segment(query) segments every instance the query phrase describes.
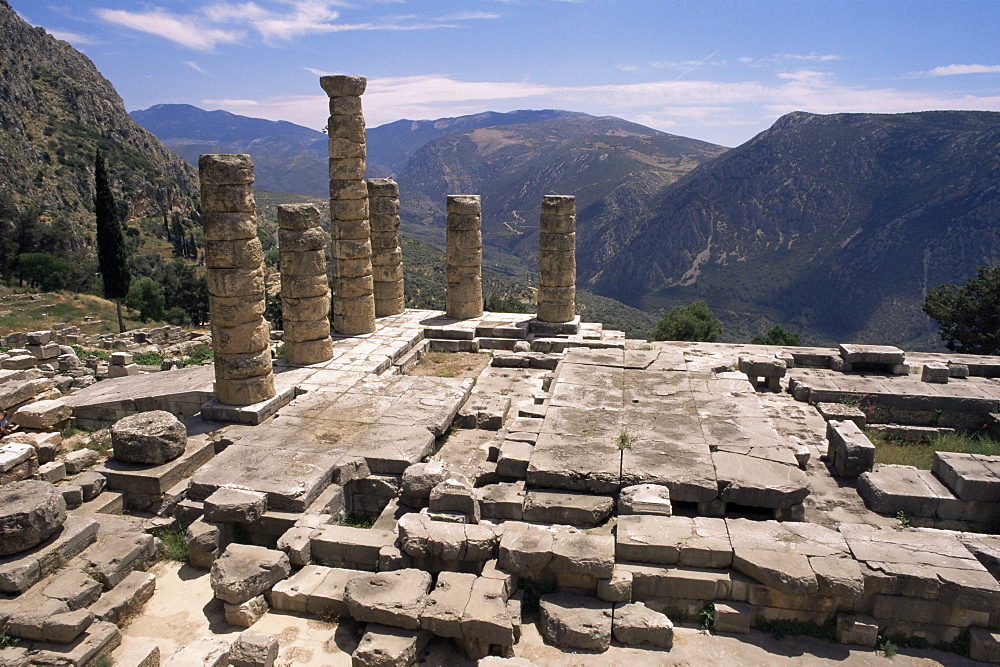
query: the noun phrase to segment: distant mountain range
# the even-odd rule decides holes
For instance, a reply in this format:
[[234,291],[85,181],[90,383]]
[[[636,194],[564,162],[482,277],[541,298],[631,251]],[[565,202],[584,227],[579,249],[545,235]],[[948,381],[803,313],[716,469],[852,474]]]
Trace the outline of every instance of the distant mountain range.
[[[926,290],[943,282],[963,282],[977,266],[1000,263],[1000,114],[989,112],[932,112],[892,115],[791,113],[743,146],[731,149],[664,133],[616,118],[561,111],[519,111],[425,121],[400,121],[368,130],[369,175],[394,175],[401,188],[404,234],[443,246],[446,194],[475,192],[483,196],[485,265],[512,276],[534,272],[540,199],[546,193],[576,194],[578,210],[578,274],[580,285],[650,312],[704,298],[725,324],[727,340],[745,340],[778,322],[815,345],[860,340],[926,349],[938,347],[935,324],[919,311]],[[325,195],[325,135],[305,128],[172,104],[132,114],[172,147],[203,142],[219,152],[251,152],[258,165],[258,188],[293,191],[314,182],[307,194]],[[197,120],[211,116],[212,127]]]

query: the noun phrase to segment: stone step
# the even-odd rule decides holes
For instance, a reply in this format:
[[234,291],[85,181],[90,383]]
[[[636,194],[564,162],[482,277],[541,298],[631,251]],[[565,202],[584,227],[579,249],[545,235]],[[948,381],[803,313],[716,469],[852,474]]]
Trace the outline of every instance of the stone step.
[[430,349],[430,341],[423,338],[393,364],[399,374],[404,374],[410,371],[423,357]]
[[45,542],[27,551],[9,556],[0,559],[0,592],[18,594],[25,591],[44,577],[54,572],[95,542],[99,531],[99,524],[96,520],[81,516],[69,515],[59,530]]
[[525,521],[554,524],[570,525],[580,527],[591,527],[601,524],[610,516],[614,506],[614,499],[610,496],[593,495],[566,491],[530,490],[526,492],[523,510],[523,517]]
[[91,665],[101,656],[110,656],[111,652],[121,643],[121,632],[117,626],[111,623],[98,621],[94,623],[72,643],[63,645],[48,643],[36,643],[32,645],[31,664],[50,665],[71,665],[75,667],[81,667]]
[[89,607],[98,619],[120,625],[122,621],[136,614],[155,592],[156,580],[155,574],[133,570],[122,581]]
[[136,570],[144,570],[156,560],[155,537],[146,533],[119,533],[101,534],[97,542],[82,554],[81,559],[84,569],[104,586],[105,590],[109,590],[119,585],[128,575]]

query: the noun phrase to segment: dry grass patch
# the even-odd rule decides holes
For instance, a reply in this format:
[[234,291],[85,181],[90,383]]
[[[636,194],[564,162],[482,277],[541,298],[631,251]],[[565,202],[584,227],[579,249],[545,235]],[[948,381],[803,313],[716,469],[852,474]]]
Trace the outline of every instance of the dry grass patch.
[[487,353],[457,352],[453,353],[445,352],[428,352],[411,371],[408,375],[456,378],[477,378],[490,362],[491,354]]

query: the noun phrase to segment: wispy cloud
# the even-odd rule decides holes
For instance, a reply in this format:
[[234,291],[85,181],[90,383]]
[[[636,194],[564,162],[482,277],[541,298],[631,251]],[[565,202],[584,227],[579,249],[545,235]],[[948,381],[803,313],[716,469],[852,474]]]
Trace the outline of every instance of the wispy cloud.
[[183,61],[183,64],[198,72],[202,74],[206,74],[205,70],[198,65],[195,61]]
[[443,21],[455,21],[478,20],[486,20],[497,19],[501,17],[501,15],[496,13],[479,11],[468,11],[440,17],[436,20]]
[[770,66],[779,65],[790,62],[814,62],[823,63],[843,60],[843,56],[832,54],[818,54],[814,52],[805,54],[775,53],[767,57],[757,58],[744,56],[737,59],[740,64],[752,66]]
[[159,36],[192,49],[207,51],[212,50],[218,43],[230,43],[239,41],[245,33],[237,30],[228,30],[207,27],[191,17],[180,17],[158,8],[147,12],[131,12],[123,10],[101,9],[95,10],[96,15],[103,20],[138,31]]
[[1000,65],[962,64],[951,64],[951,65],[935,67],[924,74],[931,76],[946,76],[970,74],[995,73],[1000,73]]
[[90,44],[95,43],[93,39],[85,35],[68,31],[56,30],[47,30],[48,33],[57,39],[76,44]]

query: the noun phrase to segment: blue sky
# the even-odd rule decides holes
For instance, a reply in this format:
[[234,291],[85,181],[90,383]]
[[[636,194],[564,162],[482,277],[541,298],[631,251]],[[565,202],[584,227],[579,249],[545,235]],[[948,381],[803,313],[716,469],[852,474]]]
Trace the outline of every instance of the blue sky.
[[121,94],[129,111],[161,103],[182,103],[322,128],[329,112],[317,76],[332,73],[363,75],[370,81],[363,101],[369,127],[403,118],[430,119],[494,110],[557,108],[625,118],[668,132],[731,146],[744,142],[787,111],[888,113],[937,109],[1000,110],[1000,0],[771,0],[178,0],[8,0],[21,16],[86,53]]

